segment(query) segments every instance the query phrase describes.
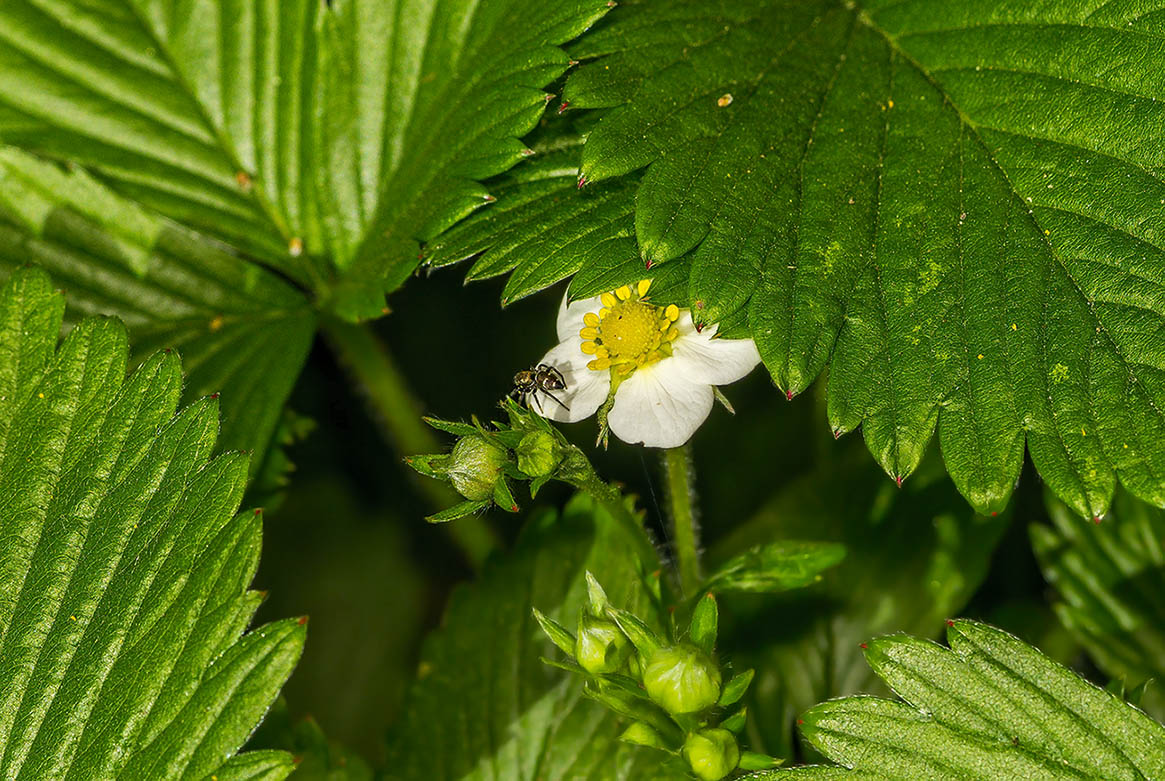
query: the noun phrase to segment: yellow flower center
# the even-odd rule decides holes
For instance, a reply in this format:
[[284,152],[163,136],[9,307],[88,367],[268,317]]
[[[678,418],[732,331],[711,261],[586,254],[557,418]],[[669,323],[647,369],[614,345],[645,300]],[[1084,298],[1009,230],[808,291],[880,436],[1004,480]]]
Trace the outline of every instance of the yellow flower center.
[[585,327],[579,332],[583,340],[582,353],[594,356],[587,368],[598,371],[612,369],[619,374],[626,375],[635,370],[672,355],[672,342],[679,336],[675,324],[679,316],[679,310],[674,304],[665,307],[655,306],[646,299],[651,280],[643,280],[634,287],[624,286],[601,296],[602,306],[598,313],[587,313],[584,317]]

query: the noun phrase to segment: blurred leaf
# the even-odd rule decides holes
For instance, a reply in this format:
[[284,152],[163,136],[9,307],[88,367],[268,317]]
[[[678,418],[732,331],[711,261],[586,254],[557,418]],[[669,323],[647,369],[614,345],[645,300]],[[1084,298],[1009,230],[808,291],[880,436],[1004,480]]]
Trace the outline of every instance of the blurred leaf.
[[[1038,3],[961,0],[647,0],[624,3],[569,51],[584,63],[569,76],[564,95],[571,106],[607,112],[586,138],[580,174],[598,184],[645,168],[634,201],[640,257],[661,265],[691,259],[686,304],[708,324],[743,314],[777,387],[797,395],[830,365],[828,417],[835,431],[861,430],[871,452],[887,473],[901,479],[915,470],[937,427],[945,464],[958,488],[979,513],[1003,509],[1021,472],[1025,439],[1041,476],[1076,512],[1089,518],[1105,514],[1117,481],[1156,505],[1165,505],[1165,374],[1165,211],[1165,82],[1159,62],[1162,0],[1128,3],[1068,0]],[[559,231],[577,236],[596,224],[582,214]]]
[[316,320],[304,296],[278,276],[122,198],[78,169],[66,170],[9,147],[0,147],[0,276],[29,262],[46,268],[68,293],[70,304],[69,326],[81,317],[100,314],[119,317],[131,331],[134,364],[160,349],[179,349],[187,372],[184,402],[214,393],[222,393],[222,449],[252,451],[252,469],[258,469],[312,340]]
[[355,753],[328,739],[314,719],[307,717],[297,721],[293,720],[284,697],[280,697],[267,715],[261,727],[248,745],[249,749],[257,745],[277,747],[278,751],[252,751],[247,754],[273,753],[286,757],[294,755],[295,781],[372,781],[374,774],[366,761]]
[[534,781],[648,778],[659,759],[652,752],[618,743],[621,726],[599,705],[586,701],[576,680],[539,661],[540,656],[554,657],[554,647],[542,632],[530,609],[535,604],[559,624],[574,624],[586,599],[585,570],[591,571],[603,583],[613,602],[641,610],[649,604],[639,580],[639,563],[621,525],[581,495],[570,502],[560,518],[547,510],[533,516],[511,555],[491,560],[479,583],[459,589],[452,598],[441,629],[428,639],[405,715],[392,734],[388,765],[393,778],[430,780],[492,778]]
[[248,493],[248,500],[270,512],[278,508],[283,503],[295,467],[288,450],[307,439],[317,427],[316,420],[298,414],[288,407],[284,407],[281,417],[263,461],[257,469]]
[[[258,562],[262,521],[257,511],[236,514],[247,478],[247,457],[232,453],[210,460],[218,430],[217,403],[205,398],[175,414],[183,379],[176,355],[158,353],[126,379],[126,332],[116,320],[91,318],[80,322],[56,350],[65,300],[41,270],[14,272],[0,294],[0,614],[0,774],[7,779],[76,778],[203,778],[224,766],[255,727],[299,659],[307,619],[277,621],[245,634],[261,595],[247,590]],[[236,778],[243,765],[270,779],[286,768],[285,757],[266,756],[237,759],[228,766]]]
[[[987,778],[1157,778],[1165,774],[1165,728],[1111,694],[1096,687],[1013,636],[984,624],[963,620],[949,622],[949,650],[935,643],[901,634],[872,640],[866,654],[871,666],[905,702],[868,697],[851,697],[824,703],[804,713],[802,730],[815,747],[829,758],[864,777],[950,779]],[[798,775],[808,778],[837,778],[837,769],[803,769]],[[772,770],[754,778],[778,779],[787,774]]]
[[749,592],[772,593],[803,587],[820,579],[820,573],[838,564],[845,556],[846,550],[843,544],[780,540],[769,544],[755,546],[729,560],[711,576],[705,588],[717,592]]
[[843,543],[848,553],[843,561],[822,573],[821,583],[802,590],[776,595],[724,595],[725,612],[735,618],[723,645],[735,649],[735,661],[742,667],[756,667],[757,675],[748,701],[757,731],[754,746],[776,756],[789,757],[794,753],[793,730],[796,714],[824,699],[867,690],[876,683],[862,658],[861,644],[879,634],[901,630],[928,636],[937,632],[945,619],[962,607],[985,577],[991,553],[1007,522],[1003,519],[975,517],[946,478],[938,459],[931,458],[899,489],[871,466],[856,441],[821,464],[813,473],[788,485],[758,515],[740,527],[713,550],[712,558],[722,560],[771,539],[817,539]]
[[[1165,682],[1165,517],[1165,512],[1152,508],[1121,491],[1117,495],[1113,513],[1098,525],[1080,520],[1065,505],[1049,496],[1048,505],[1053,526],[1031,525],[1030,530],[1033,547],[1048,581],[1055,586],[1063,601],[1055,606],[1061,621],[1085,647],[1091,657],[1106,674],[1134,686],[1150,678],[1158,682]],[[1165,695],[1159,685],[1147,686],[1142,706],[1157,718],[1165,718]]]

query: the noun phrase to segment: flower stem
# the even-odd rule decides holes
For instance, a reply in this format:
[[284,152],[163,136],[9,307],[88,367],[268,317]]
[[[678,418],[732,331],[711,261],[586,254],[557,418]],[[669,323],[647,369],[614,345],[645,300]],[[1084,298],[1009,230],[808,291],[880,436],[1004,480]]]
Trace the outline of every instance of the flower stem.
[[[324,322],[323,332],[338,361],[347,371],[364,396],[369,411],[387,443],[402,456],[441,451],[442,445],[421,419],[420,406],[385,346],[366,325],[356,325],[335,320]],[[498,547],[498,538],[484,519],[476,516],[467,516],[453,523],[446,523],[441,526],[474,569],[479,570],[490,552]],[[427,479],[418,479],[414,484],[434,510],[444,509],[461,501],[461,497],[445,484]]]
[[690,443],[679,447],[665,450],[663,456],[665,477],[667,510],[672,522],[672,533],[682,593],[687,596],[700,585],[700,570],[698,528],[694,499],[694,471],[692,463]]

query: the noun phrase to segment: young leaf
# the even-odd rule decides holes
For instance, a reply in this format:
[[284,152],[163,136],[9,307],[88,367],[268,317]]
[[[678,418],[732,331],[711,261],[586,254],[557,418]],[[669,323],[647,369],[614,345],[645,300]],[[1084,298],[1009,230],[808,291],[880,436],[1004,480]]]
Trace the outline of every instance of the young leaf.
[[305,297],[277,275],[151,213],[116,194],[78,169],[66,170],[10,147],[0,147],[0,277],[31,261],[52,273],[54,281],[68,291],[71,312],[65,321],[71,326],[83,316],[102,314],[118,317],[131,331],[134,365],[160,349],[178,349],[187,372],[184,403],[215,393],[223,394],[221,448],[252,451],[252,470],[258,470],[280,419],[281,409],[307,356],[316,323]]
[[790,395],[802,391],[830,365],[828,418],[836,433],[860,428],[871,453],[893,478],[913,473],[937,426],[947,468],[963,495],[983,514],[1003,508],[1020,473],[1025,440],[1041,476],[1078,514],[1103,517],[1118,479],[1141,499],[1165,504],[1165,395],[1165,357],[1150,338],[1165,326],[1164,146],[1165,88],[1157,64],[1163,3],[1121,4],[1084,0],[1011,4],[932,0],[740,0],[723,3],[680,0],[624,4],[570,51],[587,62],[569,77],[564,95],[573,107],[609,109],[586,140],[580,175],[595,183],[646,167],[636,198],[636,233],[642,258],[661,264],[692,254],[688,302],[709,323],[743,312],[774,382]]
[[[810,742],[827,757],[860,774],[918,778],[1054,778],[1153,778],[1165,773],[1165,728],[1118,698],[1098,688],[1011,635],[983,624],[964,620],[950,622],[947,647],[901,634],[871,641],[867,655],[872,668],[905,702],[857,696],[823,703],[804,714],[802,730]],[[778,779],[783,775],[778,771],[756,777]],[[809,778],[821,777],[807,769],[800,774]]]
[[559,624],[574,624],[587,599],[584,572],[591,571],[603,583],[614,602],[641,610],[645,603],[639,590],[634,550],[623,528],[585,497],[572,499],[560,518],[549,512],[538,513],[528,524],[511,555],[491,561],[479,583],[455,592],[441,628],[427,643],[422,656],[420,677],[411,690],[405,713],[392,736],[388,762],[395,778],[414,779],[504,778],[519,781],[545,778],[590,780],[611,778],[614,769],[636,779],[659,763],[652,753],[617,743],[622,728],[605,709],[584,699],[578,681],[538,661],[540,656],[558,657],[529,608],[535,604]]
[[257,511],[236,514],[247,478],[247,459],[237,453],[210,459],[218,430],[217,401],[203,398],[175,415],[183,380],[176,354],[158,353],[127,377],[126,331],[112,318],[80,321],[56,350],[64,299],[41,270],[16,270],[0,293],[0,524],[0,693],[0,776],[7,778],[202,778],[224,767],[237,778],[244,765],[270,779],[287,768],[286,755],[231,759],[263,715],[300,656],[307,619],[279,621],[244,634],[261,596],[247,590],[258,563],[262,521]]
[[846,551],[845,546],[837,543],[821,543],[791,540],[781,540],[776,542],[756,546],[734,557],[719,568],[710,578],[705,588],[721,592],[757,592],[772,593],[803,587],[820,579],[822,571],[834,566],[844,558]]
[[1033,546],[1047,580],[1056,587],[1063,601],[1055,607],[1060,620],[1082,643],[1093,660],[1107,675],[1127,682],[1130,687],[1155,679],[1144,691],[1144,708],[1159,719],[1165,717],[1165,697],[1159,684],[1165,681],[1165,658],[1160,650],[1165,646],[1165,556],[1161,550],[1165,534],[1165,514],[1118,491],[1114,512],[1100,524],[1084,523],[1059,502],[1051,498],[1048,503],[1053,526],[1033,525],[1030,529]]

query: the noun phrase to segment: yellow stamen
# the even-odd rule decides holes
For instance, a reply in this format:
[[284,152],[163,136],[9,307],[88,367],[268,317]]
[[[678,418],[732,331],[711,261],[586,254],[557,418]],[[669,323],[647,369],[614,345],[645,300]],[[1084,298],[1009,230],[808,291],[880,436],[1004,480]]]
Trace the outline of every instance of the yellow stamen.
[[664,307],[651,304],[645,297],[650,288],[650,280],[642,280],[632,285],[625,285],[601,295],[602,308],[596,313],[587,313],[583,319],[585,326],[579,332],[583,341],[581,347],[584,354],[596,357],[588,363],[588,368],[598,371],[613,369],[620,377],[672,355],[672,343],[679,335],[674,323],[679,319],[680,310],[675,304]]

